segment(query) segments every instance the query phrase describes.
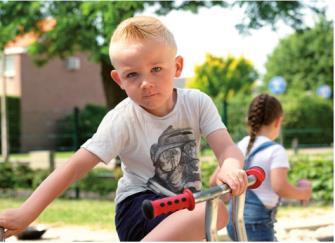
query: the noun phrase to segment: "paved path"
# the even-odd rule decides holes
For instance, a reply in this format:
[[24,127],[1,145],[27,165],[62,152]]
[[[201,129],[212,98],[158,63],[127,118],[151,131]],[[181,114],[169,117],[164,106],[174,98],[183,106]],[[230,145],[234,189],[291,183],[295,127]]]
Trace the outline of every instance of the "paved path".
[[[289,242],[306,241],[312,242],[325,241],[329,241],[333,242],[334,230],[334,213],[332,209],[328,209],[324,210],[311,211],[309,213],[302,215],[298,209],[289,214],[279,217],[276,226],[277,237],[279,241]],[[115,232],[94,230],[81,227],[69,227],[65,228],[56,227],[52,228],[49,228],[40,241],[21,241],[26,243],[41,242],[97,242],[115,242],[119,241]],[[226,232],[224,228],[219,234],[222,241],[227,240]],[[15,242],[19,241],[15,237],[11,237],[7,242]]]

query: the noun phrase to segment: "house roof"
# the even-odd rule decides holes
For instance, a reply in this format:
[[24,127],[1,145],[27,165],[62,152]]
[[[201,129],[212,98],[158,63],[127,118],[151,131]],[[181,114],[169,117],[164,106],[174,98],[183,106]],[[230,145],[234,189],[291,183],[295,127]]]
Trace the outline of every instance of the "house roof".
[[[27,48],[27,47],[38,39],[38,33],[32,32],[30,32],[28,33],[16,36],[17,37],[13,40],[7,43],[7,44],[5,48],[7,49],[18,48]],[[43,20],[38,23],[38,26],[42,32],[47,32],[53,29],[54,28],[56,24],[56,20],[55,20],[51,18],[46,18],[48,19]]]

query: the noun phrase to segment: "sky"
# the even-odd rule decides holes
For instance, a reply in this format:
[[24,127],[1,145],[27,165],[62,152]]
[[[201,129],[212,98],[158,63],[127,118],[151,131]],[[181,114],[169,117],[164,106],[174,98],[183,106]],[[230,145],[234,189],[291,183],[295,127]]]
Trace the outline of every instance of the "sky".
[[[295,33],[293,29],[283,23],[279,23],[277,31],[273,31],[269,26],[256,30],[251,31],[251,35],[245,36],[238,33],[235,24],[239,23],[243,17],[243,13],[241,9],[226,9],[218,7],[201,8],[198,14],[194,14],[184,11],[173,11],[165,16],[157,16],[151,8],[142,14],[158,17],[170,30],[174,35],[178,48],[178,53],[184,57],[184,69],[181,77],[192,77],[194,74],[194,66],[204,62],[206,53],[210,53],[216,56],[225,57],[232,55],[237,57],[242,56],[252,61],[256,69],[261,75],[265,73],[265,65],[267,57],[274,49],[277,45],[280,39],[290,34]],[[322,4],[327,5],[327,16],[335,16],[334,9],[334,3],[331,1],[321,1]],[[309,26],[313,26],[315,22],[315,17],[310,14],[306,14],[304,22]]]

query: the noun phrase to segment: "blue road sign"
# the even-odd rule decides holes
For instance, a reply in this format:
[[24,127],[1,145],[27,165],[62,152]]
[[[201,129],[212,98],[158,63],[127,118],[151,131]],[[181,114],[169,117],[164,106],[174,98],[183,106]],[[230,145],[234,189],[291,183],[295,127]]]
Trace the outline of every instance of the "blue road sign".
[[325,98],[329,98],[331,95],[331,89],[329,85],[320,85],[317,89],[316,94],[317,92],[317,95],[322,97]]
[[276,94],[280,94],[284,93],[284,92],[286,88],[286,82],[284,78],[280,76],[274,76],[270,81],[268,85],[269,90],[273,93]]

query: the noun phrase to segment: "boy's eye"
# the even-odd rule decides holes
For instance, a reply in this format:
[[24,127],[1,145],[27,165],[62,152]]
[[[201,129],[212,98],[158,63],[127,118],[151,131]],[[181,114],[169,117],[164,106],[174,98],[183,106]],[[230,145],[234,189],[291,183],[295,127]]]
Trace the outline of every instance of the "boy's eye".
[[128,74],[127,73],[126,78],[135,78],[138,74],[136,72],[132,72]]
[[153,67],[152,70],[154,72],[158,72],[162,70],[162,68],[160,67]]

